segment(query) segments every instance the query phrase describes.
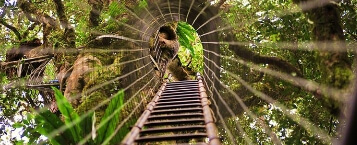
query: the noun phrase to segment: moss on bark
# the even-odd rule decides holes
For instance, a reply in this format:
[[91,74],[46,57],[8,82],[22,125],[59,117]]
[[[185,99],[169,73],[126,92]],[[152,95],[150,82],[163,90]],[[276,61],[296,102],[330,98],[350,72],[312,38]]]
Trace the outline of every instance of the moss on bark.
[[[346,46],[340,42],[345,42],[345,38],[343,34],[342,24],[341,26],[339,7],[336,2],[331,1],[321,6],[317,6],[311,9],[303,10],[307,16],[313,23],[313,35],[315,42],[317,40],[319,44],[315,46],[323,50],[327,47],[332,47],[336,50],[345,50]],[[350,84],[353,77],[352,64],[349,59],[347,52],[335,51],[337,52],[325,52],[321,51],[317,57],[319,61],[319,68],[322,73],[321,79],[321,83],[326,84],[332,87],[340,89],[346,89]],[[341,105],[340,105],[330,98],[323,97],[324,105],[332,111],[329,111],[337,117]],[[293,2],[297,4],[306,2],[306,0],[294,0]],[[320,98],[326,92],[316,92],[316,95]],[[333,44],[334,41],[337,44]],[[345,98],[341,98],[342,100]]]

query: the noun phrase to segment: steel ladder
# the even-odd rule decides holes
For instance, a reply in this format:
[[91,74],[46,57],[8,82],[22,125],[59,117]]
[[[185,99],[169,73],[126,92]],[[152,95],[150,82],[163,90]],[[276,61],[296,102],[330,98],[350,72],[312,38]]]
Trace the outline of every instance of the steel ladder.
[[207,144],[218,145],[220,143],[212,112],[209,106],[208,96],[207,95],[200,75],[198,73],[197,80],[192,80],[173,82],[169,83],[165,81],[153,99],[148,105],[146,109],[131,130],[124,139],[121,144],[123,145],[138,144],[195,144],[199,145]]

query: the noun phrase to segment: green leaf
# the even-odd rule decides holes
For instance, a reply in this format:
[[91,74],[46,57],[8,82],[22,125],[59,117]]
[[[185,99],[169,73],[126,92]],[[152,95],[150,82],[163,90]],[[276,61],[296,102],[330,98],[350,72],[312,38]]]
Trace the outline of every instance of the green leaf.
[[[60,141],[64,141],[64,139],[60,137],[56,136],[58,137],[55,137],[55,139],[51,138],[49,138],[50,143],[54,145],[60,145],[62,144],[58,142]],[[44,127],[40,127],[36,128],[36,131],[43,135],[48,135],[48,131],[46,130],[50,127],[46,126],[42,126]]]
[[23,145],[24,144],[24,140],[19,140],[21,141],[16,141],[16,145]]
[[24,121],[23,119],[23,123],[27,125],[29,125],[29,121],[25,119]]
[[194,57],[195,55],[195,53],[193,45],[195,42],[195,30],[191,27],[193,26],[187,25],[189,24],[183,22],[179,22],[176,30],[177,32],[178,38],[179,36],[179,41],[180,45],[186,48],[190,51],[191,56]]
[[18,123],[15,123],[11,126],[14,128],[20,128],[24,126],[23,124],[16,122]]
[[119,3],[114,1],[115,2],[113,2],[109,5],[109,9],[108,12],[110,16],[115,17],[125,12],[125,9],[123,5]]
[[[64,125],[64,123],[58,117],[47,110],[47,111],[41,113],[36,116],[35,120],[37,125],[35,129],[35,131],[45,136],[46,136],[57,129]],[[74,143],[73,140],[72,136],[68,130],[67,130],[62,133],[58,135],[53,138],[49,138],[50,142],[53,144],[67,144]]]
[[[112,135],[116,128],[119,123],[120,111],[124,102],[124,91],[122,90],[115,95],[109,104],[102,119],[99,126],[103,125],[102,127],[98,129],[98,131],[96,143],[101,143],[107,139],[110,135]],[[120,141],[118,136],[116,136],[110,140],[114,143]],[[108,117],[114,114],[114,116],[110,118]]]
[[[58,108],[62,114],[66,125],[70,124],[72,122],[79,122],[80,118],[78,114],[76,113],[71,105],[57,88],[52,87],[53,91],[54,89],[57,104]],[[78,123],[73,126],[74,127],[69,128],[75,142],[76,143],[78,143],[82,138],[82,134],[80,126],[80,124]]]
[[5,4],[5,0],[0,0],[0,5],[2,8]]
[[80,126],[82,130],[83,136],[85,136],[89,134],[91,134],[92,130],[92,123],[94,123],[96,122],[93,122],[94,112],[91,113],[80,122]]

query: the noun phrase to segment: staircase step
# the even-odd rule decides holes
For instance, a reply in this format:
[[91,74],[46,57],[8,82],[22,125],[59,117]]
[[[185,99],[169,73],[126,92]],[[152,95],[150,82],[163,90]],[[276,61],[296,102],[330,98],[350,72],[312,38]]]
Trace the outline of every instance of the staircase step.
[[[172,101],[170,102],[159,102],[155,105],[158,106],[166,105],[177,104],[183,104],[188,102],[186,101]],[[199,100],[191,100],[190,103],[201,103],[201,101]]]
[[137,139],[136,138],[136,142],[142,142],[155,141],[172,140],[188,139],[199,138],[203,138],[207,137],[207,134],[205,133],[198,133],[196,134],[179,134],[171,135],[157,136],[141,137]]
[[198,88],[198,85],[192,85],[188,84],[186,85],[177,85],[167,86],[164,88],[170,90],[175,89],[183,89],[194,88]]
[[191,83],[198,83],[198,81],[196,80],[185,80],[187,81],[183,81],[171,82],[167,83],[168,85],[171,84],[178,84]]
[[159,103],[164,102],[180,101],[188,101],[195,100],[199,100],[201,99],[197,96],[192,96],[194,97],[179,97],[165,98],[160,98]]
[[198,87],[193,87],[195,88],[174,88],[170,89],[172,88],[166,89],[165,89],[164,93],[180,92],[183,91],[197,91],[198,89]]
[[164,88],[167,89],[173,89],[178,88],[182,89],[197,88],[199,87],[198,84],[182,84],[178,85],[168,85]]
[[191,94],[195,94],[199,95],[199,94],[198,90],[191,90],[189,91],[175,91],[167,93],[165,91],[160,95],[163,96],[169,96],[180,95]]
[[175,91],[188,90],[197,90],[200,88],[193,86],[194,87],[190,86],[189,86],[187,87],[177,87],[169,88],[165,88],[165,92],[171,91]]
[[194,96],[198,97],[201,95],[198,93],[193,93],[191,94],[184,94],[170,95],[164,95],[159,98],[161,99],[162,98],[166,98],[164,99],[168,98],[172,98],[183,97],[187,97]]
[[179,87],[192,86],[198,86],[198,83],[196,82],[194,83],[185,83],[171,84],[167,84],[166,87]]
[[146,121],[145,126],[150,126],[171,125],[179,124],[190,123],[199,123],[204,124],[204,120],[203,118],[201,119],[183,119],[173,120],[157,121],[153,121],[147,122]]
[[203,119],[203,113],[189,113],[184,114],[180,114],[166,115],[153,115],[149,116],[148,120],[152,120],[165,119],[173,119],[182,118],[186,118],[190,117],[195,118],[202,117]]
[[202,112],[202,108],[183,108],[185,109],[180,109],[172,110],[174,109],[160,110],[154,110],[150,113],[154,115],[155,114],[164,114],[177,113],[192,112]]
[[155,106],[154,109],[157,110],[167,109],[180,108],[200,107],[203,105],[200,103],[192,103],[188,104],[179,104],[171,105]]
[[167,87],[164,88],[172,88],[176,87],[181,88],[192,88],[190,87],[198,88],[198,83],[193,83],[189,84],[179,84],[169,85],[171,84],[165,86]]
[[141,131],[140,133],[144,134],[153,133],[159,133],[168,132],[183,131],[196,130],[200,130],[205,129],[205,126],[203,125],[195,125],[191,126],[185,126],[173,127],[157,128],[152,128],[146,129]]

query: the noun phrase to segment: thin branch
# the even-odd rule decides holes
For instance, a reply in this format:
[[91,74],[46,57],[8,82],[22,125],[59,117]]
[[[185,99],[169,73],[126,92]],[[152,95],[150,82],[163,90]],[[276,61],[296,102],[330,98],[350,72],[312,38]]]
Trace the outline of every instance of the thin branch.
[[333,116],[331,116],[330,121],[329,131],[328,133],[330,136],[332,132],[333,122]]
[[88,0],[88,4],[91,5],[91,9],[89,17],[89,26],[94,27],[98,26],[100,23],[100,15],[103,8],[103,2],[100,0]]
[[[26,17],[31,21],[37,23],[42,23],[43,29],[43,45],[46,46],[48,45],[48,35],[49,35],[51,30],[58,29],[59,29],[59,25],[56,20],[47,14],[42,12],[34,6],[35,5],[26,0],[18,0],[18,7],[24,12]],[[32,18],[32,13],[35,17],[36,18]]]
[[257,64],[267,64],[272,65],[285,72],[290,73],[296,73],[296,75],[301,77],[302,75],[301,70],[300,70],[287,61],[281,58],[275,57],[266,56],[262,56],[244,47],[234,46],[230,45],[229,48],[231,50],[238,56],[245,60],[247,60],[253,62]]
[[192,62],[192,57],[190,57],[189,63],[184,67],[189,67],[189,66]]
[[18,30],[13,26],[7,23],[6,23],[4,19],[0,19],[0,23],[12,31],[13,31],[16,36],[17,36],[18,40],[22,40],[22,37]]
[[25,15],[29,21],[36,23],[40,23],[37,19],[32,17],[31,14],[27,13],[25,13]]
[[23,38],[26,38],[28,36],[29,32],[30,31],[34,30],[36,26],[40,24],[41,23],[36,23],[36,22],[32,24],[28,27],[28,28],[23,34]]
[[75,33],[74,29],[69,23],[65,13],[65,8],[62,2],[62,0],[53,0],[56,6],[57,15],[60,21],[61,25],[61,26],[65,28],[64,36],[69,46],[74,48],[75,46]]
[[[300,70],[293,65],[287,61],[281,58],[277,57],[264,56],[254,52],[248,49],[247,47],[243,46],[233,45],[229,45],[229,49],[233,51],[236,55],[244,60],[248,60],[249,61],[258,64],[268,64],[273,66],[284,72],[291,74],[291,73],[295,73],[297,76],[302,77],[302,75],[301,70]],[[226,39],[229,41],[236,41],[234,36],[232,35],[228,35]]]
[[11,82],[6,85],[2,86],[1,84],[0,88],[0,92],[4,93],[8,90],[12,88],[14,87],[12,86],[23,86],[24,84],[17,80],[12,82]]
[[55,2],[57,15],[60,21],[62,27],[66,28],[66,29],[71,27],[68,22],[68,20],[65,14],[64,8],[65,9],[63,4],[61,0],[53,0],[54,4]]
[[18,40],[22,40],[21,34],[19,32],[15,27],[5,22],[4,16],[6,15],[6,7],[3,7],[2,10],[2,12],[0,16],[0,23],[9,29],[14,32],[18,39]]
[[38,107],[34,102],[32,98],[27,94],[25,96],[27,100],[31,105],[34,109],[38,109]]
[[43,88],[48,87],[49,88],[53,86],[60,86],[60,84],[58,83],[55,83],[51,84],[45,84],[31,85],[27,85],[28,88]]
[[[51,26],[55,28],[58,28],[58,25],[55,19],[54,19],[48,15],[44,13],[43,13],[36,8],[33,4],[25,0],[18,0],[18,5],[25,14],[27,14],[26,16],[30,21],[43,23],[49,26]],[[36,19],[32,18],[30,15],[30,14],[34,14],[36,17]]]

